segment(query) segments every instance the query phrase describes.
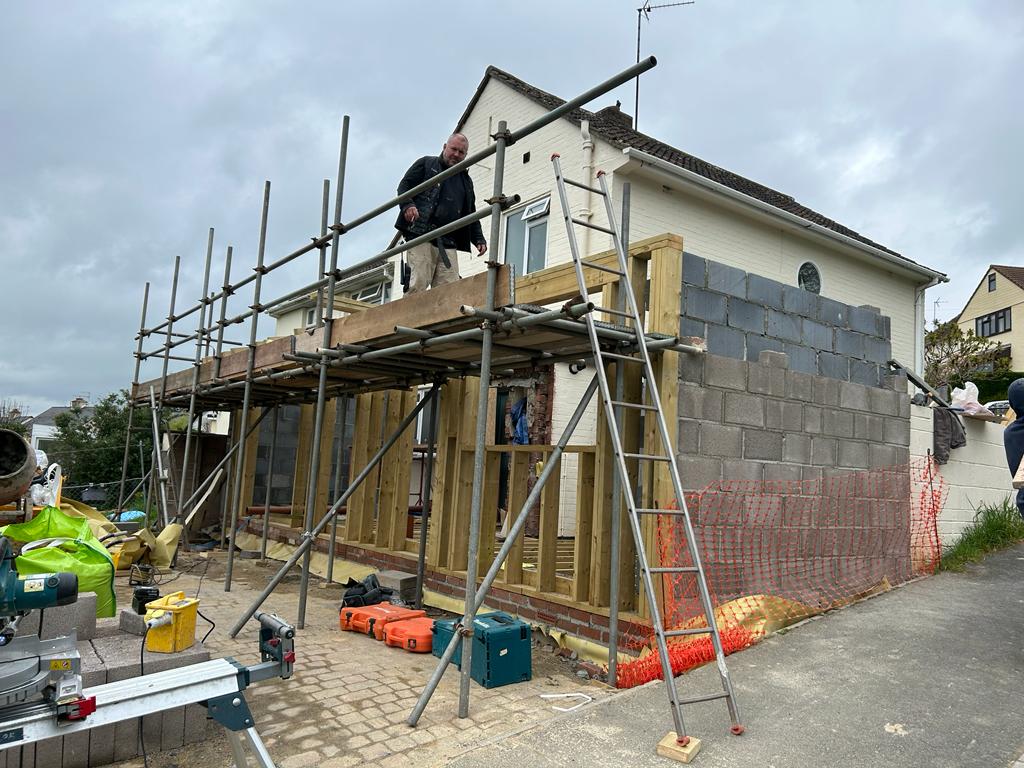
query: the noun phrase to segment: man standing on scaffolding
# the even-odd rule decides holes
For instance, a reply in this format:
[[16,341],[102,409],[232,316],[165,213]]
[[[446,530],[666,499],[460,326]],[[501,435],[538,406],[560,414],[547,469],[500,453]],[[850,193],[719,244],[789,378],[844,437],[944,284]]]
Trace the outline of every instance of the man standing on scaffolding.
[[[463,170],[425,191],[400,203],[400,211],[395,227],[409,240],[457,220],[475,211],[475,195],[472,181],[467,171]],[[481,256],[487,252],[487,246],[480,223],[476,222],[428,243],[423,243],[408,250],[406,256],[411,272],[405,294],[423,291],[430,287],[454,282],[460,278],[456,250],[468,251],[473,244]],[[399,196],[464,159],[468,151],[468,140],[463,134],[455,133],[450,136],[442,149],[440,156],[425,156],[414,162],[400,182],[397,192]]]

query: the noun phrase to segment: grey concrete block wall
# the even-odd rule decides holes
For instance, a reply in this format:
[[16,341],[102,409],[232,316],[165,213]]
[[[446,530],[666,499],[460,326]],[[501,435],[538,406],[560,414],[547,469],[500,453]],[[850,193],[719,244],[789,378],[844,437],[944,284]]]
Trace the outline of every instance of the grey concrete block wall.
[[683,288],[680,312],[681,335],[705,337],[711,354],[756,362],[761,352],[767,350],[788,353],[792,370],[878,387],[886,387],[887,361],[891,358],[890,321],[874,307],[850,305],[692,254],[683,253]]
[[853,590],[868,589],[884,577],[895,583],[911,576],[910,541],[909,411],[905,392],[791,370],[787,355],[764,350],[756,363],[717,355],[681,356],[679,390],[680,439],[678,462],[684,489],[695,492],[712,487],[694,502],[695,527],[708,566],[709,582],[720,601],[748,594],[769,593],[811,604],[824,604]]

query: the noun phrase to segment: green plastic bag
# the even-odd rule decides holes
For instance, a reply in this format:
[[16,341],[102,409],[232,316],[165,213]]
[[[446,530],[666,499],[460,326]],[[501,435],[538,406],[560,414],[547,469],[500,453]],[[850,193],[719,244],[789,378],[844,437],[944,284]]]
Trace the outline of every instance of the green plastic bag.
[[30,521],[0,527],[0,535],[22,544],[40,540],[59,537],[68,539],[55,546],[40,547],[24,553],[15,559],[16,570],[21,576],[67,571],[78,574],[79,592],[95,592],[97,596],[96,617],[111,617],[116,615],[116,599],[113,587],[115,569],[111,556],[93,533],[86,518],[72,517],[54,507],[46,507]]

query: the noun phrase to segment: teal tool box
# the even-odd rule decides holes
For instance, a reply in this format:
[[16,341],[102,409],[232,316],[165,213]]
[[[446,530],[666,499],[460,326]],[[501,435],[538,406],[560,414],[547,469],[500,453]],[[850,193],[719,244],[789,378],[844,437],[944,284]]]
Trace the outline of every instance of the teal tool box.
[[[532,675],[531,658],[531,633],[529,625],[502,611],[477,615],[474,622],[474,641],[470,677],[485,688],[490,688],[530,680]],[[455,624],[462,619],[449,620],[435,620],[433,627],[432,655],[441,658],[454,632]],[[461,643],[455,652],[451,662],[461,669]]]

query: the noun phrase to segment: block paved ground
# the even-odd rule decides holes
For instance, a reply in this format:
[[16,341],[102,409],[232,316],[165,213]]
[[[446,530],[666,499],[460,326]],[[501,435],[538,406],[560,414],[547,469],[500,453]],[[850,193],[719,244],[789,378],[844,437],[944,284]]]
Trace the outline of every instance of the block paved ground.
[[[458,672],[453,667],[447,672],[415,729],[404,723],[438,659],[428,654],[411,654],[357,634],[338,630],[338,588],[320,588],[321,580],[313,576],[307,604],[306,627],[296,635],[296,673],[289,681],[273,680],[257,684],[246,692],[260,732],[279,768],[342,768],[361,765],[398,766],[442,766],[462,753],[501,741],[559,715],[540,693],[584,692],[599,701],[618,694],[599,682],[578,678],[566,661],[538,647],[533,650],[533,681],[487,690],[472,682],[469,719],[457,718]],[[252,621],[233,641],[227,633],[281,564],[276,561],[235,560],[231,593],[222,591],[226,553],[217,551],[208,560],[190,553],[179,558],[180,575],[168,574],[161,585],[161,595],[181,589],[191,596],[200,590],[200,610],[218,624],[207,642],[212,657],[231,656],[245,663],[256,663],[258,625]],[[150,768],[175,768],[186,765],[212,767],[230,764],[230,747],[219,727],[211,723],[207,741],[150,756]],[[294,623],[297,612],[299,574],[296,569],[269,598],[264,608]],[[124,576],[117,577],[119,606],[129,606],[132,598]],[[143,768],[142,758],[117,763],[120,768]],[[196,636],[201,637],[209,627],[200,618]]]

